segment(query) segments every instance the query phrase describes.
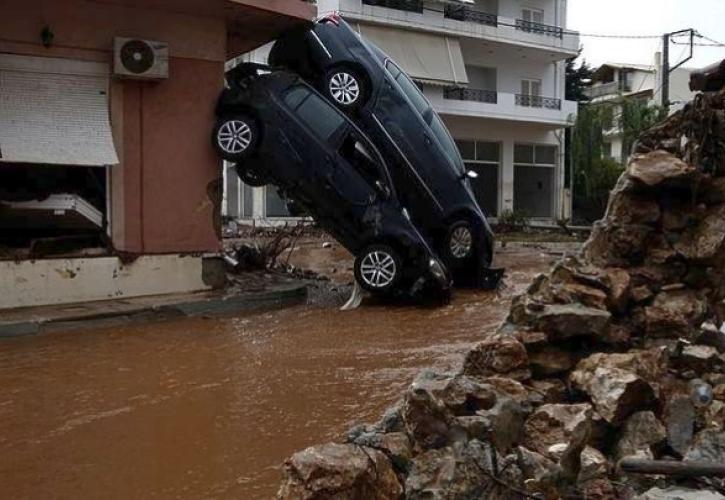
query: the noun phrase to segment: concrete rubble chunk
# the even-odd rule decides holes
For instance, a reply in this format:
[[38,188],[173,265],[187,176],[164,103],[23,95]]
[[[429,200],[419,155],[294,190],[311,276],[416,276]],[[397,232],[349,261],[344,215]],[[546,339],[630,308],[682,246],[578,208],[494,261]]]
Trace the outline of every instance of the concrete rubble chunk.
[[332,443],[309,448],[297,453],[284,463],[284,481],[278,493],[278,500],[326,500],[332,498],[343,500],[397,500],[403,498],[403,489],[388,458],[381,451],[349,444],[336,444]]
[[618,368],[611,368],[600,366],[594,367],[580,363],[577,368],[570,376],[570,380],[575,387],[588,395],[591,399],[597,412],[608,422],[613,425],[620,425],[628,416],[637,411],[651,408],[656,400],[654,389],[649,383],[633,372]]
[[567,443],[572,433],[580,423],[584,422],[592,411],[592,406],[586,402],[577,404],[550,404],[544,405],[535,410],[527,419],[524,426],[524,445],[529,449],[546,456],[549,452],[549,447],[558,443]]
[[664,489],[657,487],[651,489],[636,497],[635,500],[725,500],[725,496],[714,491],[697,489],[698,490],[675,486]]
[[486,377],[496,375],[502,375],[519,380],[526,380],[531,376],[528,367],[528,357],[526,349],[522,343],[511,337],[498,336],[477,344],[466,356],[463,365],[463,374],[473,376]]
[[652,447],[665,441],[667,437],[666,430],[651,411],[643,411],[636,413],[629,417],[622,428],[620,436],[614,448],[614,457],[616,461],[628,456],[636,456],[650,459],[654,458],[652,451]]
[[664,419],[666,424],[667,437],[667,441],[671,448],[677,452],[680,456],[684,456],[688,450],[692,442],[696,417],[695,412],[695,408],[689,395],[679,394],[671,397],[667,402],[665,409],[665,415]]
[[629,178],[649,187],[654,187],[664,185],[681,185],[692,178],[696,174],[696,170],[693,166],[689,165],[672,154],[662,150],[658,150],[647,154],[636,154],[631,158],[626,171]]

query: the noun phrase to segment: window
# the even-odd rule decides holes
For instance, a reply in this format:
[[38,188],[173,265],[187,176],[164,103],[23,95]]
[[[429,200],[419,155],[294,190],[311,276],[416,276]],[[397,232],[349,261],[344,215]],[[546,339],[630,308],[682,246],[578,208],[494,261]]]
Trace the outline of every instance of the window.
[[433,112],[430,127],[434,134],[438,139],[443,149],[455,167],[461,170],[462,167],[458,150],[453,140],[450,136],[445,126],[442,122],[439,116]]
[[612,145],[610,142],[606,142],[602,144],[602,158],[607,159],[611,159],[612,157]]
[[363,142],[359,139],[355,133],[351,133],[345,139],[340,149],[340,155],[350,163],[363,177],[370,185],[375,185],[376,183],[381,182],[380,167],[374,158],[374,155]]
[[287,105],[296,112],[300,119],[310,127],[322,140],[329,140],[345,123],[343,116],[330,104],[325,101],[320,97],[310,91],[302,85],[298,85],[287,91],[284,96],[284,100]]
[[514,149],[514,208],[526,213],[531,217],[552,217],[555,204],[555,178],[558,150],[557,146],[549,145],[515,144]]
[[286,200],[280,196],[279,191],[273,186],[269,185],[265,187],[265,213],[266,217],[288,217],[290,216]]
[[522,9],[522,19],[527,22],[531,23],[542,24],[544,23],[544,11],[539,9]]
[[389,59],[386,63],[386,67],[390,73],[399,85],[404,93],[410,100],[415,108],[421,115],[425,115],[430,108],[430,105],[417,85],[401,70],[391,61]]
[[541,80],[535,79],[522,79],[521,84],[521,94],[527,96],[541,96],[541,86],[542,88]]
[[478,202],[487,216],[495,216],[498,212],[498,194],[499,174],[501,159],[501,143],[494,142],[465,140],[457,140],[456,143],[463,158],[467,169],[476,171],[479,177],[470,181]]

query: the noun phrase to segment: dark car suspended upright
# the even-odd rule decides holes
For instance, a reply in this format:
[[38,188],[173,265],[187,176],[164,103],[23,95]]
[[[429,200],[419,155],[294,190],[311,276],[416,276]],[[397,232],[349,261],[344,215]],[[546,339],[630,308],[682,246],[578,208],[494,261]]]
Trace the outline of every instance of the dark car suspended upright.
[[406,292],[413,295],[433,293],[447,299],[451,282],[449,273],[411,221],[406,211],[398,201],[384,160],[375,146],[350,119],[338,110],[298,76],[287,72],[271,71],[261,65],[243,64],[227,74],[227,86],[220,96],[216,111],[218,118],[212,134],[212,141],[221,158],[235,163],[240,178],[253,181],[258,185],[269,183],[276,185],[286,197],[300,205],[355,256],[354,270],[357,281],[364,289],[379,294]]
[[356,32],[338,15],[328,15],[318,20],[311,29],[297,29],[284,34],[273,46],[268,60],[271,66],[287,68],[301,75],[340,109],[346,112],[383,152],[391,165],[391,174],[401,201],[410,211],[414,223],[428,237],[451,271],[457,284],[478,285],[491,280],[490,266],[493,254],[493,235],[485,217],[474,196],[469,178],[476,177],[475,172],[467,171],[459,152],[445,125],[415,83],[383,52]]

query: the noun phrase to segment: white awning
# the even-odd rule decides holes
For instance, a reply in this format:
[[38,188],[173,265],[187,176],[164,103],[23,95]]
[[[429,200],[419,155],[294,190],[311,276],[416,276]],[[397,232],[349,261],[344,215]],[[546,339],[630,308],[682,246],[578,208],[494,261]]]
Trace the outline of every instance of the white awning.
[[[113,141],[109,116],[108,89],[108,69],[106,65],[42,58],[2,55],[0,59],[0,162],[89,166],[102,166],[113,165],[119,162]],[[99,66],[106,68],[105,72],[97,70]]]
[[376,45],[392,59],[413,79],[427,83],[441,85],[467,85],[468,80],[459,41],[455,38],[426,33],[402,30],[370,25],[359,25],[360,33]]

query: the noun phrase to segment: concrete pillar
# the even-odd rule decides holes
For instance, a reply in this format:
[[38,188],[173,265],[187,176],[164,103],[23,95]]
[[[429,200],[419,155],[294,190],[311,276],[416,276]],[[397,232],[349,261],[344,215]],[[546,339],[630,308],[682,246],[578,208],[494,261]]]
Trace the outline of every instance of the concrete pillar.
[[514,170],[513,166],[514,160],[514,144],[513,140],[504,140],[502,144],[501,182],[499,197],[500,202],[499,205],[500,212],[514,209]]
[[265,187],[254,187],[253,190],[253,196],[252,217],[255,221],[264,219],[266,211],[265,206],[266,198]]

